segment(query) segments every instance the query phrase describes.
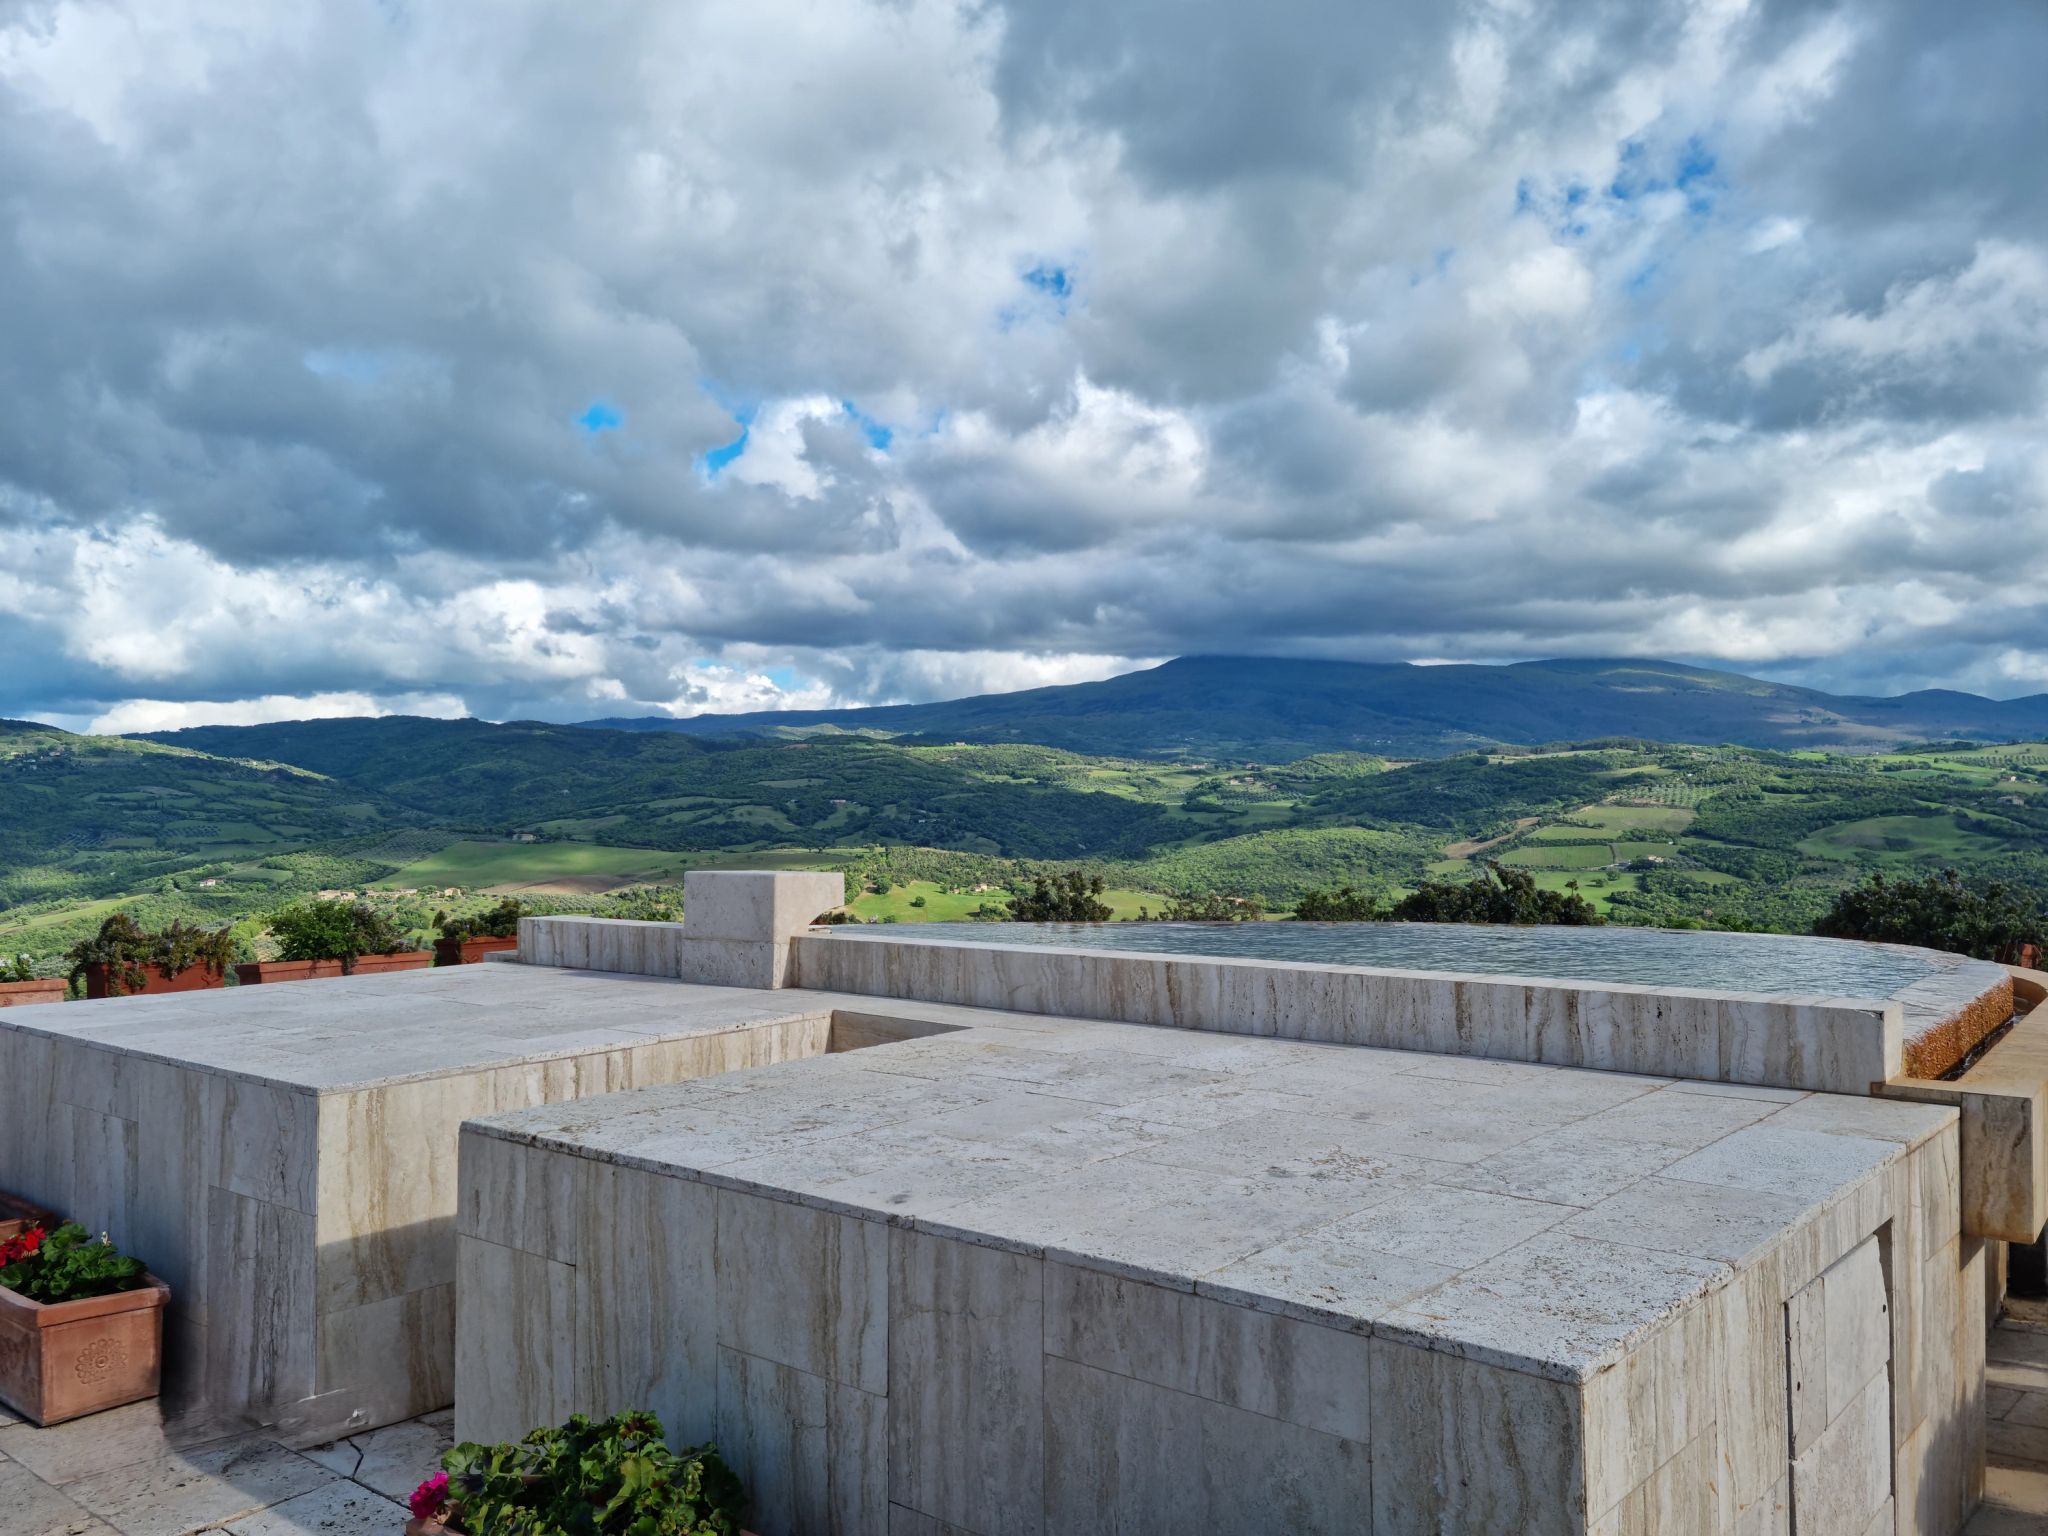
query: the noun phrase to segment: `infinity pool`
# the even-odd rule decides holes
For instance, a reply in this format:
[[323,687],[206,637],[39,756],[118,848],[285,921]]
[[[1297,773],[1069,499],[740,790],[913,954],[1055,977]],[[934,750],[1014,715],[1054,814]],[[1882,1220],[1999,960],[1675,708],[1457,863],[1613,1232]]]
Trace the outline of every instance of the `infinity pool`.
[[1410,970],[1469,972],[1788,995],[1882,998],[1961,963],[1958,957],[1904,947],[1811,937],[1632,928],[1498,927],[1447,924],[1270,922],[1206,924],[1114,922],[1101,924],[945,923],[838,929],[847,936],[992,944],[1021,944],[1202,955]]

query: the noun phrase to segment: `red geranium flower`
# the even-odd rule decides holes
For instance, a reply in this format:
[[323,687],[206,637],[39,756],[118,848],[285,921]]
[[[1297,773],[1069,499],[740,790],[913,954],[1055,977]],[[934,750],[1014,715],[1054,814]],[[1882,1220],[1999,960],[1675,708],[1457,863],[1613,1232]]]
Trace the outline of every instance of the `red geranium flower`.
[[420,1484],[412,1493],[409,1500],[410,1511],[414,1517],[424,1520],[432,1517],[445,1506],[449,1478],[444,1470],[435,1474]]

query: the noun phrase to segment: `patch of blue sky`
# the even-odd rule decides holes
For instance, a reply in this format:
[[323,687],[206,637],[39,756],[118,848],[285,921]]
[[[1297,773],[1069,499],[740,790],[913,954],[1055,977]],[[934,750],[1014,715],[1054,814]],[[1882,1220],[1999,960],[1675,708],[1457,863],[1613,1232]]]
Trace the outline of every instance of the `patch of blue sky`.
[[581,414],[575,418],[576,424],[589,434],[594,435],[607,431],[622,428],[625,419],[621,409],[602,399],[594,399]]
[[1718,175],[1718,159],[1700,137],[1695,136],[1688,138],[1681,150],[1673,184],[1687,196],[1688,210],[1698,215],[1712,211],[1715,193],[1724,187]]
[[698,457],[698,465],[708,478],[715,480],[721,471],[744,453],[748,443],[750,429],[743,425],[738,436],[729,443],[707,450]]
[[[1516,217],[1529,216],[1540,218],[1548,225],[1554,237],[1563,240],[1578,240],[1588,236],[1591,227],[1584,216],[1593,196],[1591,189],[1582,182],[1570,179],[1554,189],[1547,188],[1535,175],[1524,175],[1517,180],[1514,211]],[[1439,257],[1439,272],[1443,264]]]
[[1054,300],[1063,313],[1073,291],[1073,279],[1067,268],[1058,264],[1038,263],[1022,274],[1024,283]]
[[699,379],[700,387],[723,409],[731,415],[739,429],[738,435],[729,442],[700,453],[695,460],[696,468],[709,480],[715,480],[728,465],[744,453],[748,445],[751,425],[759,409],[759,402],[745,399],[735,394],[712,378]]
[[1641,140],[1626,140],[1619,149],[1617,170],[1608,187],[1607,194],[1610,199],[1621,202],[1630,201],[1644,192],[1657,189],[1658,183],[1643,176],[1646,148]]
[[998,329],[1006,332],[1023,323],[1046,318],[1048,309],[1054,318],[1065,318],[1076,293],[1076,282],[1071,268],[1061,263],[1039,261],[1020,272],[1019,279],[1034,295],[1026,303],[1004,306],[997,314]]
[[845,413],[860,429],[871,447],[880,452],[887,453],[893,441],[894,433],[891,429],[859,409],[852,401],[843,399],[840,403]]
[[1667,176],[1653,172],[1647,148],[1639,139],[1625,142],[1621,149],[1617,171],[1606,192],[1612,202],[1626,204],[1649,194],[1676,190],[1685,196],[1689,212],[1702,215],[1712,211],[1716,194],[1726,188],[1719,174],[1718,159],[1703,136],[1696,134],[1688,136],[1678,147]]

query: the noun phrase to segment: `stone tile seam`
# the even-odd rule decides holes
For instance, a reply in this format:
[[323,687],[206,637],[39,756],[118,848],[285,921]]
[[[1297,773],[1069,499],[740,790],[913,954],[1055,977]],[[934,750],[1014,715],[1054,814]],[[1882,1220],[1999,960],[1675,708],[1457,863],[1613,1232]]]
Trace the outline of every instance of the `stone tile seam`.
[[[236,1199],[267,1207],[311,1221],[317,1221],[318,1212],[306,1210],[265,1196],[255,1195],[211,1181],[206,1181],[203,1186],[209,1195],[217,1193]],[[318,1204],[316,1191],[314,1204]]]
[[756,1362],[775,1370],[784,1371],[834,1387],[858,1393],[885,1405],[891,1400],[887,1391],[878,1393],[832,1376],[825,1375],[726,1343],[721,1339],[714,1339],[714,1349]]
[[[1682,1447],[1642,1478],[1596,1519],[1588,1523],[1590,1529],[1601,1529],[1605,1523],[1639,1493],[1652,1486],[1663,1471],[1689,1454],[1710,1434],[1718,1436],[1719,1427],[1718,1417],[1707,1420],[1703,1428]],[[1742,1513],[1762,1499],[1771,1496],[1771,1490],[1767,1490],[1736,1513]],[[1616,1521],[1613,1528],[1622,1529],[1622,1522]]]
[[[501,1251],[543,1261],[573,1271],[581,1268],[577,1260],[560,1260],[545,1252],[515,1246],[468,1232],[459,1232],[458,1236],[464,1241],[480,1243]],[[443,1281],[420,1289],[425,1290],[437,1289],[445,1285],[452,1286],[455,1282]],[[419,1292],[402,1292],[400,1296],[413,1295]]]
[[[1356,1446],[1366,1452],[1369,1463],[1372,1449],[1371,1424],[1367,1425],[1367,1439],[1357,1439],[1251,1408],[1226,1400],[1187,1390],[1046,1349],[1043,1356],[1048,1360],[1057,1360],[1190,1401],[1221,1407],[1329,1441]],[[1399,1341],[1385,1340],[1403,1347],[1410,1347]],[[1048,1404],[1044,1411],[1053,1412],[1052,1405]]]

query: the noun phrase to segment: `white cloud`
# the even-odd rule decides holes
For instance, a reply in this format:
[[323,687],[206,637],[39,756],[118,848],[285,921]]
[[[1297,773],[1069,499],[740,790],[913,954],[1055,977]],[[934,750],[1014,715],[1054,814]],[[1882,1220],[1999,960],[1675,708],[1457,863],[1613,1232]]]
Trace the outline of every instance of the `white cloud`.
[[[37,0],[0,18],[0,177],[13,193],[0,258],[9,334],[0,373],[0,713],[130,721],[424,698],[481,715],[565,718],[894,700],[1079,679],[1180,652],[1241,650],[1448,659],[1664,649],[1786,669],[2018,685],[1998,657],[2048,654],[2048,612],[2016,574],[2048,561],[2048,194],[2033,163],[2047,129],[2048,16],[2026,6],[1943,13],[1891,0],[1804,13],[1770,4],[1380,6],[1312,0],[1284,30],[1226,3],[719,0],[695,6],[266,8],[249,0]],[[747,445],[714,476],[698,467],[740,432]],[[599,433],[577,423],[599,401],[619,420]]]
[[297,720],[402,715],[459,718],[467,714],[461,699],[447,694],[396,695],[380,697],[358,692],[337,692],[298,697],[274,695],[238,700],[204,701],[128,700],[91,720],[87,728],[92,734],[134,734],[212,725],[245,725]]

